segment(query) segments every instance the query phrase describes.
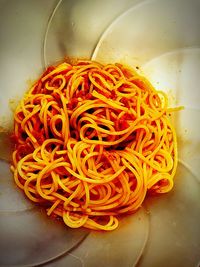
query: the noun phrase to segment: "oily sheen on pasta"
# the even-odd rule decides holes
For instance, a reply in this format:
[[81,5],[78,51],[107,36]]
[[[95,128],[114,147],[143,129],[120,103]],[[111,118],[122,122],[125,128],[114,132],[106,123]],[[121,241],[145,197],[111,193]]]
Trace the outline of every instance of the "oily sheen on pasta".
[[12,168],[16,184],[21,188],[29,199],[45,207],[49,216],[61,217],[66,225],[73,228],[84,227],[99,230],[113,230],[118,227],[118,220],[120,215],[133,213],[141,206],[148,191],[159,194],[168,192],[173,188],[173,181],[177,166],[177,144],[175,131],[170,121],[170,112],[174,110],[168,108],[167,97],[163,92],[155,90],[147,80],[132,69],[121,64],[111,64],[103,65],[97,62],[80,60],[73,64],[65,63],[49,67],[42,76],[27,93],[18,106],[14,114],[14,131],[13,138],[15,145]]

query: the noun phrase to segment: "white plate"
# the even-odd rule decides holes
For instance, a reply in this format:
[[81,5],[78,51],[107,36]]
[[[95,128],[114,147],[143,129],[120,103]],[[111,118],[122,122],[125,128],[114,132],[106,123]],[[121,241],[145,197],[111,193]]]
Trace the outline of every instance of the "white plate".
[[[104,62],[120,62],[129,64],[134,67],[139,66],[139,71],[147,77],[157,89],[161,89],[168,92],[171,106],[184,105],[185,109],[174,116],[174,121],[178,136],[179,146],[179,164],[173,191],[168,194],[146,200],[143,208],[135,214],[124,219],[119,229],[111,233],[91,233],[82,243],[78,243],[86,235],[77,231],[77,236],[72,245],[79,244],[74,249],[44,266],[80,266],[119,266],[158,267],[162,266],[187,267],[196,267],[200,261],[200,184],[200,177],[198,169],[200,158],[200,137],[199,133],[200,117],[199,105],[200,99],[200,88],[199,84],[200,70],[200,22],[199,18],[200,6],[200,0],[189,1],[185,0],[152,0],[142,1],[138,0],[68,1],[50,1],[46,0],[39,2],[20,0],[17,5],[14,0],[5,8],[6,1],[0,1],[4,8],[3,15],[0,19],[7,31],[1,31],[4,38],[0,45],[4,61],[0,62],[1,72],[1,82],[5,89],[1,89],[0,102],[0,113],[4,118],[4,124],[11,124],[11,114],[7,105],[10,98],[21,97],[26,87],[26,79],[35,79],[42,68],[43,63],[47,65],[61,60],[65,57],[89,57]],[[0,187],[2,192],[1,214],[8,211],[10,215],[3,215],[0,222],[12,226],[6,236],[11,236],[13,225],[8,221],[20,222],[18,216],[12,212],[16,209],[20,210],[21,218],[25,216],[27,222],[31,220],[31,228],[35,229],[38,236],[37,220],[42,220],[45,225],[47,224],[51,233],[57,232],[55,246],[61,239],[61,245],[54,256],[47,249],[44,259],[41,253],[35,253],[36,265],[40,261],[49,260],[65,252],[69,250],[70,246],[64,248],[65,239],[59,236],[59,232],[52,223],[42,219],[28,201],[22,197],[13,184],[7,167],[1,163],[0,170],[4,168],[5,174],[1,179]],[[27,239],[23,240],[20,252],[27,252],[23,246],[29,244],[28,248],[31,254],[32,243],[26,243]],[[27,47],[26,33],[34,32],[34,37]],[[17,70],[9,81],[8,74],[13,65]],[[22,258],[21,264],[30,263],[31,257]],[[4,257],[2,263],[9,265],[14,263]],[[9,245],[9,253],[14,255],[15,247]],[[67,230],[66,243],[70,238],[71,232]],[[2,249],[6,251],[6,242],[1,242]],[[10,51],[16,51],[14,58]],[[7,193],[13,197],[6,199]],[[10,21],[6,18],[10,14]],[[7,176],[9,181],[4,181]],[[0,136],[1,140],[6,136]],[[16,242],[20,239],[15,237]]]

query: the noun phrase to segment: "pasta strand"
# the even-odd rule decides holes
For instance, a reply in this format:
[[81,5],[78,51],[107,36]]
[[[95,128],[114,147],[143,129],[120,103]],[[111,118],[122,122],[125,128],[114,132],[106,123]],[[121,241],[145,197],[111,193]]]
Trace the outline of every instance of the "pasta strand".
[[11,169],[14,175],[14,179],[19,188],[23,190],[29,199],[46,207],[48,215],[60,217],[67,226],[73,228],[85,227],[89,229],[108,231],[116,229],[119,223],[119,217],[123,214],[135,212],[142,204],[148,192],[152,192],[157,194],[169,192],[173,187],[178,160],[176,132],[170,120],[170,113],[181,108],[169,108],[167,95],[155,89],[145,78],[129,67],[119,64],[111,64],[103,65],[97,62],[80,60],[73,65],[65,62],[56,66],[49,67],[24,97],[16,109],[14,116],[14,131],[13,135],[15,144]]

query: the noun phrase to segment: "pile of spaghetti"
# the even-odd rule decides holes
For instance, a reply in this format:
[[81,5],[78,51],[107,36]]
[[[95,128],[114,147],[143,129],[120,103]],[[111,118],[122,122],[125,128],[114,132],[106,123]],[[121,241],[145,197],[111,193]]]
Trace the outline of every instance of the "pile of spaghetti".
[[155,193],[165,193],[171,190],[173,186],[173,180],[177,166],[177,149],[176,134],[170,121],[170,113],[174,110],[168,108],[167,97],[163,92],[155,90],[147,80],[129,67],[119,64],[111,64],[103,65],[96,62],[82,60],[73,64],[65,63],[49,67],[42,76],[27,93],[16,109],[14,116],[14,132],[13,137],[15,144],[12,168],[16,184],[23,190],[29,199],[45,207],[49,216],[61,217],[67,226],[74,228],[83,227],[102,230],[112,230],[117,228],[120,215],[133,213],[141,206],[148,191]]

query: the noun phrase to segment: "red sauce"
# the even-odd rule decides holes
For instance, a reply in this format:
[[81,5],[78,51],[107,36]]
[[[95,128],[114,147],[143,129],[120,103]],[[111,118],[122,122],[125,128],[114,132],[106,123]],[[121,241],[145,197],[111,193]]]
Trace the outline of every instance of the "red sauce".
[[128,98],[124,97],[121,97],[123,98],[119,101],[124,104],[124,106],[129,108],[130,106]]
[[78,99],[76,98],[72,98],[70,103],[68,103],[68,109],[73,110],[75,107],[76,109],[76,107],[78,103]]
[[39,132],[35,130],[32,131],[33,136],[34,136],[37,141],[38,144],[41,145],[42,145],[42,144],[45,140],[44,133],[44,129],[43,129]]
[[29,154],[33,152],[33,148],[30,144],[26,143],[28,144],[22,144],[18,145],[18,147],[16,157],[18,161],[22,158]]

